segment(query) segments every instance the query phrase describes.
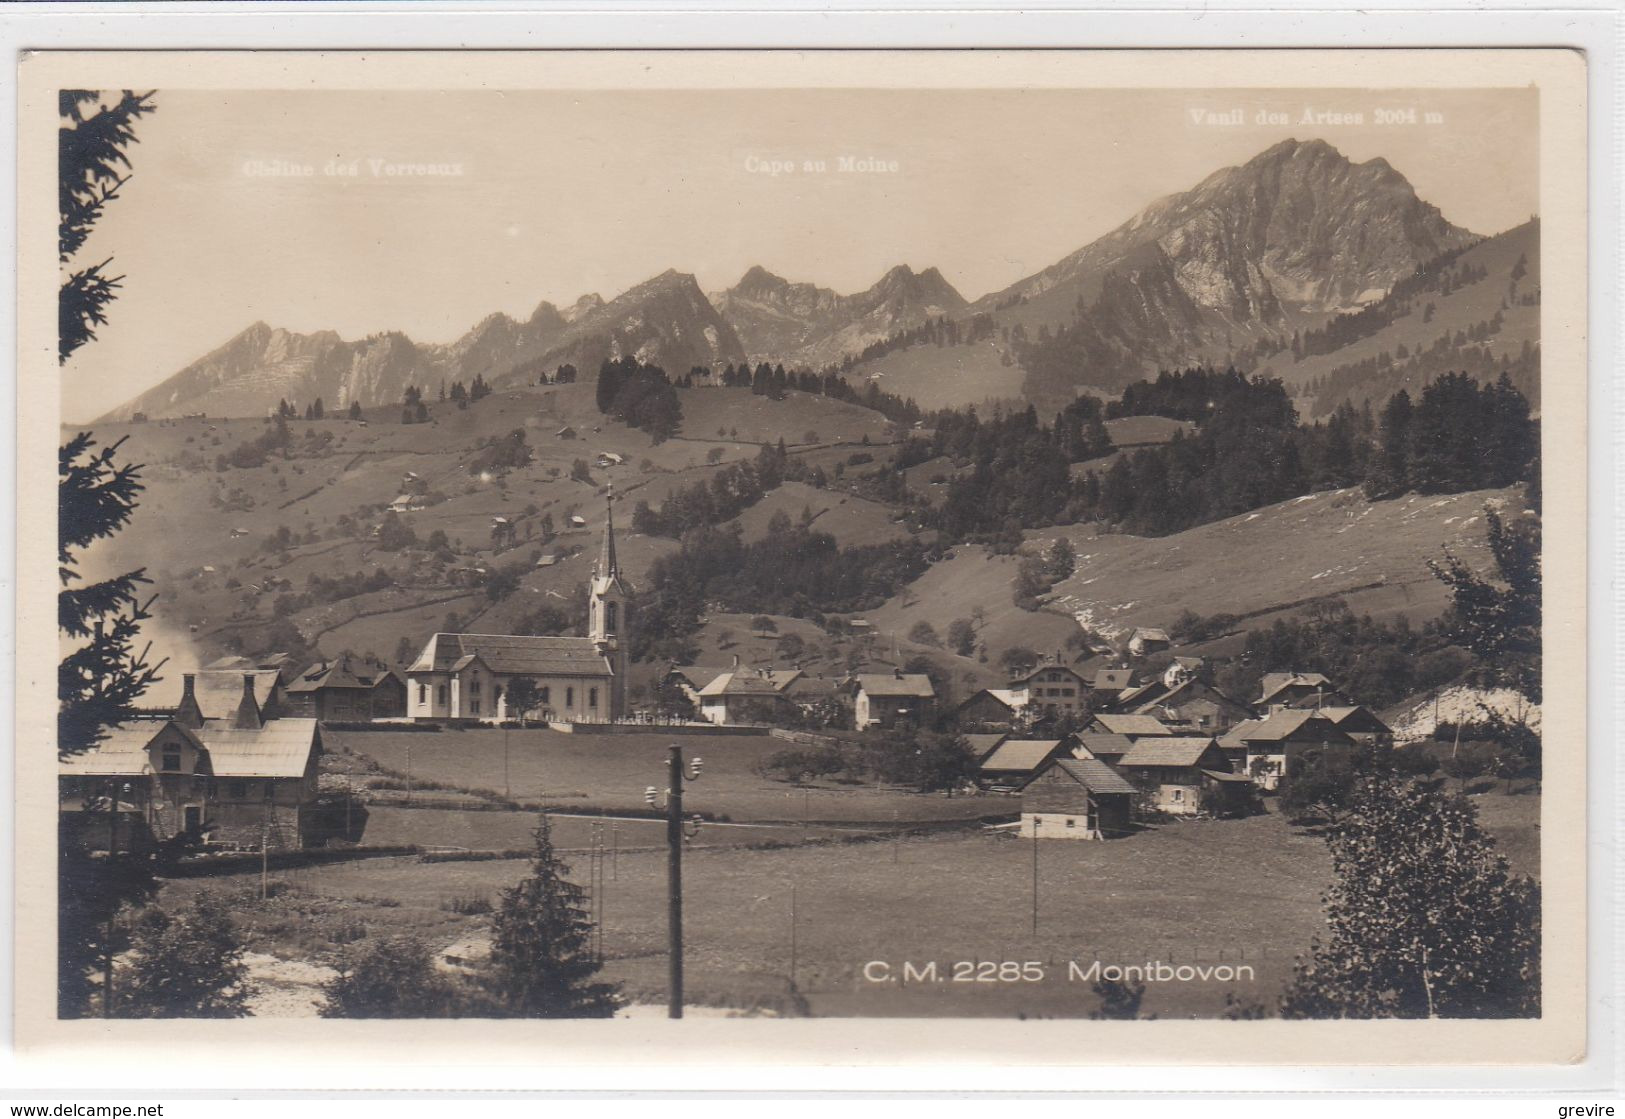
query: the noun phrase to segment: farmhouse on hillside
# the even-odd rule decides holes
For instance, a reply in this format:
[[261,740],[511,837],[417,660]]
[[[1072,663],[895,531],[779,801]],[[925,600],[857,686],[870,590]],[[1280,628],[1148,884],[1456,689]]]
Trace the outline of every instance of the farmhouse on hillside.
[[1128,642],[1129,653],[1136,657],[1142,657],[1153,653],[1167,650],[1172,645],[1169,636],[1164,629],[1140,627],[1134,630]]
[[1127,835],[1131,830],[1131,806],[1134,787],[1108,765],[1097,760],[1059,757],[1042,767],[1022,789],[1020,835],[1052,839],[1100,839]]
[[364,722],[376,719],[405,717],[407,710],[407,682],[393,669],[375,665],[357,665],[346,654],[334,661],[317,662],[291,681],[286,688],[288,714],[331,722]]
[[185,833],[203,836],[210,841],[277,848],[302,847],[313,839],[318,760],[323,750],[319,725],[314,718],[265,718],[255,697],[257,681],[253,672],[239,674],[238,704],[230,713],[205,718],[198,702],[196,674],[184,675],[182,701],[169,718],[133,720],[111,728],[94,748],[59,762],[60,798],[66,824],[88,845],[130,850]]
[[1352,747],[1355,739],[1317,711],[1282,709],[1260,719],[1248,720],[1236,726],[1220,740],[1220,745],[1235,771],[1248,775],[1262,788],[1271,790],[1277,787],[1290,759],[1307,749],[1327,747]]
[[[1196,736],[1145,737],[1134,742],[1132,749],[1115,764],[1127,778],[1149,791],[1155,809],[1175,815],[1189,815],[1205,810],[1224,815],[1223,806],[1206,803],[1214,797],[1227,799],[1238,794],[1225,787],[1235,775],[1230,772],[1230,764],[1213,738]],[[1246,778],[1241,776],[1239,784],[1247,784]]]
[[435,633],[408,670],[408,714],[413,720],[434,722],[501,721],[519,715],[507,708],[507,690],[517,678],[534,684],[544,719],[588,723],[609,722],[624,718],[628,652],[631,637],[630,588],[621,574],[616,553],[612,515],[607,514],[601,556],[595,566],[589,589],[589,634],[585,637],[450,633]]
[[855,677],[852,687],[854,699],[854,726],[860,730],[875,726],[887,728],[909,723],[917,724],[929,718],[935,703],[935,692],[929,676],[922,674],[905,674],[899,670],[889,674],[861,674]]

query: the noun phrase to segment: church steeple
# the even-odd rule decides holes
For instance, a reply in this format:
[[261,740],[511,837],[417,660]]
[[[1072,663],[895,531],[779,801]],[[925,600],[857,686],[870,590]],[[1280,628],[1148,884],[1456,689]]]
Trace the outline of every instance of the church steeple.
[[618,580],[620,575],[615,546],[613,522],[613,488],[611,484],[606,495],[606,510],[605,531],[597,574],[609,580]]

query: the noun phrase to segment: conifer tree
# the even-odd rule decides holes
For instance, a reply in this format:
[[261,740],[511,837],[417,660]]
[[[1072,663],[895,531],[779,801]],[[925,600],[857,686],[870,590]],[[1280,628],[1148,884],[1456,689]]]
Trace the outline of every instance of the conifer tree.
[[186,908],[172,914],[155,905],[144,909],[136,920],[130,963],[122,969],[117,987],[116,1016],[140,1018],[233,1018],[246,1016],[255,989],[249,981],[241,936],[222,898],[210,891],[200,892]]
[[533,834],[535,846],[530,875],[502,893],[501,902],[493,918],[488,987],[509,1016],[545,1018],[612,1017],[622,1003],[618,986],[597,979],[602,964],[592,950],[593,925],[585,903],[585,890],[565,878],[568,868],[553,848],[549,822],[545,814]]
[[[99,92],[65,89],[59,93],[59,262],[64,265],[82,248],[107,204],[115,199],[130,177],[128,147],[137,142],[133,127],[136,120],[155,111],[152,92],[139,94],[126,90],[117,102],[103,106]],[[107,273],[112,257],[70,273],[59,287],[59,363],[64,363],[76,349],[95,338],[95,327],[106,324],[106,306],[113,301],[124,277]]]

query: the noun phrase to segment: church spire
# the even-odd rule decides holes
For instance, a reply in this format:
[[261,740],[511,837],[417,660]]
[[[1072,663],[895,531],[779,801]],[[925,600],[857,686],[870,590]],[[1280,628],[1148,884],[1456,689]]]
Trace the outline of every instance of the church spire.
[[603,578],[611,580],[620,578],[615,546],[613,523],[613,487],[611,483],[606,496],[606,512],[605,531],[599,567],[599,573]]

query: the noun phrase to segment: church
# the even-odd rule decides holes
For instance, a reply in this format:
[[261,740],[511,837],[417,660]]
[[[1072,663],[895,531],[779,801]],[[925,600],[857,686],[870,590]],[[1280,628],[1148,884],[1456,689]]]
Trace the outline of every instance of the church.
[[627,666],[631,619],[629,586],[622,577],[616,554],[612,509],[607,509],[601,554],[594,568],[590,588],[588,637],[436,633],[408,669],[407,715],[416,722],[498,721],[520,717],[508,704],[507,690],[514,679],[525,678],[534,684],[538,698],[534,713],[549,721],[600,723],[625,718]]

